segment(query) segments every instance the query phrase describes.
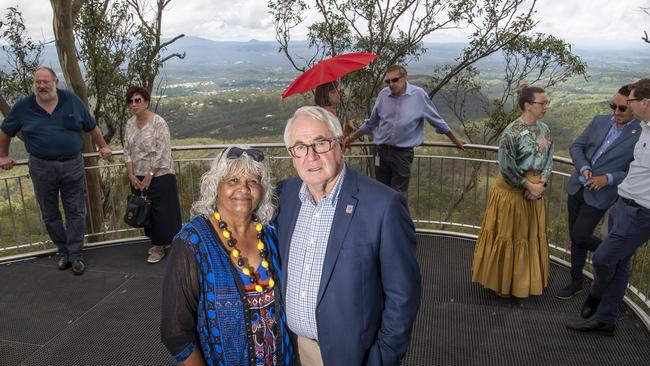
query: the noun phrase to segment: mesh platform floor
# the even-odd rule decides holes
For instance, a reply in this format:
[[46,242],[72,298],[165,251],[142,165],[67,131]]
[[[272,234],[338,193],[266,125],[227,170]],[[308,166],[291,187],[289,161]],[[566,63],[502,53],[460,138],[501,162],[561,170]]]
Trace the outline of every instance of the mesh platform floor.
[[[523,300],[499,298],[470,281],[469,271],[474,242],[469,240],[440,236],[418,235],[418,256],[423,276],[422,305],[414,328],[412,344],[402,365],[650,365],[650,333],[627,307],[622,307],[615,338],[575,333],[564,328],[567,322],[579,320],[578,312],[585,295],[581,294],[570,300],[557,300],[553,296],[569,277],[568,270],[552,264],[550,284],[544,295]],[[57,271],[55,257],[40,258],[18,263],[0,265],[0,365],[174,365],[159,339],[160,293],[164,263],[149,266],[145,261],[148,244],[141,243],[93,249],[85,252],[88,269],[82,277],[73,276],[70,271]]]

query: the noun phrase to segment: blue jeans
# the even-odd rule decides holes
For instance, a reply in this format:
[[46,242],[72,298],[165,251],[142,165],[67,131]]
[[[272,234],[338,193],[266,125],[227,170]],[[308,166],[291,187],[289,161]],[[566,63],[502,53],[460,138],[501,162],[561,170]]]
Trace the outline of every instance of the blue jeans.
[[596,320],[606,323],[614,323],[617,317],[620,304],[624,296],[630,276],[630,261],[637,248],[650,239],[650,209],[631,206],[619,199],[613,207],[609,217],[609,234],[603,241],[593,255],[594,281],[591,288],[592,296],[602,299],[595,315]]
[[[37,201],[41,211],[42,218],[51,240],[57,246],[59,255],[71,261],[82,258],[81,252],[84,244],[85,222],[84,166],[83,158],[80,154],[77,158],[64,161],[56,161],[44,160],[31,155],[29,159],[29,172],[32,180]],[[61,198],[66,220],[65,228],[59,206],[59,193]]]

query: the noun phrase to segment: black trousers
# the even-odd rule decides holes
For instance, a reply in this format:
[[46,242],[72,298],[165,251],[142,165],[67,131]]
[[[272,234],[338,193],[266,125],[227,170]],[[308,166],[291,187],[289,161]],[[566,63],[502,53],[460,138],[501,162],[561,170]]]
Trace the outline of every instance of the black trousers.
[[573,280],[583,280],[582,272],[586,261],[588,251],[594,252],[603,240],[593,235],[594,230],[606,211],[605,209],[598,209],[587,204],[584,200],[584,188],[581,188],[575,195],[568,195],[569,231],[571,243],[571,275]]
[[[180,231],[181,225],[181,214],[175,175],[173,174],[167,174],[153,178],[147,192],[147,196],[152,202],[150,217],[150,227],[145,229],[145,235],[151,239],[152,245],[170,245],[174,236]],[[136,192],[135,188],[131,187],[132,192]],[[143,179],[140,175],[137,179]]]
[[375,160],[374,164],[375,168],[375,176],[377,180],[387,185],[400,192],[405,193],[408,191],[411,170],[411,166],[414,156],[414,152],[413,148],[402,148],[385,145],[376,145]]

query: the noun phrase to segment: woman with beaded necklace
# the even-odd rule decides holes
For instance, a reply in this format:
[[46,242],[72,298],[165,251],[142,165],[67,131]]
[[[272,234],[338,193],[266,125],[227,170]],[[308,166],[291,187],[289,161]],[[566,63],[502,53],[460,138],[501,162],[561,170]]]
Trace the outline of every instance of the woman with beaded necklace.
[[293,349],[286,329],[279,282],[281,268],[278,260],[275,227],[269,224],[274,212],[273,193],[268,166],[261,151],[243,146],[227,148],[212,164],[211,169],[201,177],[200,199],[193,204],[191,212],[192,220],[184,226],[175,238],[164,279],[161,330],[163,343],[181,365],[293,365]]

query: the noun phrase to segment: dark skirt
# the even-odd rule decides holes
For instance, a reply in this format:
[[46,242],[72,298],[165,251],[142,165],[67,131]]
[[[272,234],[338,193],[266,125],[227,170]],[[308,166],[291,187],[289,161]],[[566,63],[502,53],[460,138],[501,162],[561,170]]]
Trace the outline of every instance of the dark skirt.
[[[152,245],[170,245],[174,236],[178,233],[181,227],[181,213],[175,174],[166,174],[153,178],[147,192],[147,196],[152,202],[150,217],[150,227],[145,229],[145,235],[151,239]],[[131,188],[132,192],[136,191],[132,186]],[[142,177],[137,178],[142,180]]]

